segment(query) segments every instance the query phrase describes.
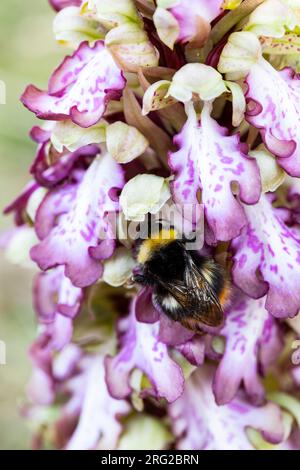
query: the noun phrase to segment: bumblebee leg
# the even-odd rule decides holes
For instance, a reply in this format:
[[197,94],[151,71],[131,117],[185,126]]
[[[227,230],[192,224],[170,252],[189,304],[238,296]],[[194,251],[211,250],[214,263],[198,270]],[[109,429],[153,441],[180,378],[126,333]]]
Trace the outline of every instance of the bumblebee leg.
[[140,274],[133,274],[131,278],[131,280],[133,283],[137,283],[140,284],[145,285],[147,284],[147,280],[144,275]]

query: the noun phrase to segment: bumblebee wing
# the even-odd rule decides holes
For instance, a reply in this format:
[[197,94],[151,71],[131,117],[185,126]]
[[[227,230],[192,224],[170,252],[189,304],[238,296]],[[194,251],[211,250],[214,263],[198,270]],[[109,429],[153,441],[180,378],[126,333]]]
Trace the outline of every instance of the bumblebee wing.
[[190,256],[189,256],[185,273],[185,284],[187,288],[189,318],[186,319],[189,325],[196,322],[200,322],[208,326],[215,327],[219,326],[222,322],[223,318],[223,311],[218,298],[214,291],[214,290],[208,279],[201,273]]
[[173,280],[172,283],[164,282],[160,279],[159,282],[175,299],[187,313],[179,319],[188,328],[194,330],[199,330],[199,322],[208,326],[215,327],[219,326],[222,322],[223,318],[223,313],[221,305],[208,280],[201,274],[191,257],[187,255],[187,262],[183,281]]
[[157,279],[158,283],[164,287],[175,299],[181,306],[181,307],[185,309],[188,308],[187,299],[188,301],[188,291],[186,286],[185,283],[181,282],[177,280],[172,280],[172,283],[166,282],[160,279]]

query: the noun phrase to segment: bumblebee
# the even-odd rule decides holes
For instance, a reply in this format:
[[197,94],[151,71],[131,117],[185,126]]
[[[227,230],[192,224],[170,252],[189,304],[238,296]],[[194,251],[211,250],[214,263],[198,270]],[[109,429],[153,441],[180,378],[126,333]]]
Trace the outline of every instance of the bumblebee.
[[175,228],[165,229],[161,228],[158,232],[146,239],[141,241],[137,249],[137,259],[141,271],[133,276],[133,281],[152,288],[154,304],[173,320],[179,322],[185,327],[194,331],[201,331],[201,326],[218,327],[222,325],[223,319],[223,308],[228,300],[230,291],[228,278],[224,269],[211,258],[200,255],[197,251],[187,250],[187,240],[177,238]]

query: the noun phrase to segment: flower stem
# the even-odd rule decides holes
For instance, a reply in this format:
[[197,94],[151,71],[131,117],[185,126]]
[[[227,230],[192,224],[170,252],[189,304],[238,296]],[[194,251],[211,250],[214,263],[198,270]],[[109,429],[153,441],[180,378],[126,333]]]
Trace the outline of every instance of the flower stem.
[[254,9],[266,0],[244,0],[239,7],[231,11],[221,18],[215,25],[212,29],[210,37],[214,45],[218,43],[228,31],[229,31],[238,23],[244,18],[250,14]]

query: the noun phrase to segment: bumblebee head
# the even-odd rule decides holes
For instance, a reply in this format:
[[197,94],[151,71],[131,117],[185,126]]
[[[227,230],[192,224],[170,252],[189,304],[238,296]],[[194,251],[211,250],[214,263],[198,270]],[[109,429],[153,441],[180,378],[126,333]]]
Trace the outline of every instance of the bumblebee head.
[[172,227],[170,228],[161,228],[155,232],[151,234],[151,236],[140,243],[138,250],[138,254],[137,259],[139,264],[145,264],[151,257],[154,252],[174,241],[178,239],[178,235],[175,229]]

